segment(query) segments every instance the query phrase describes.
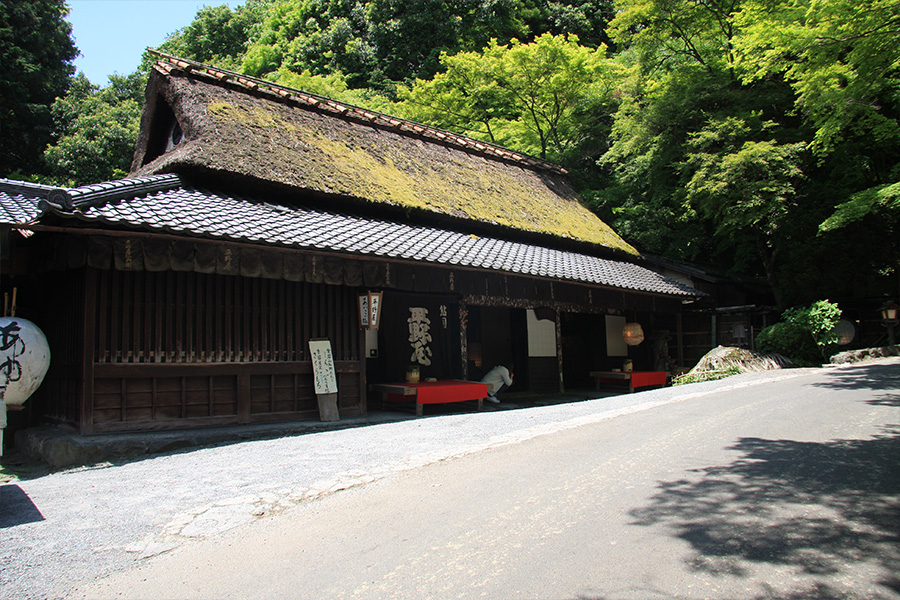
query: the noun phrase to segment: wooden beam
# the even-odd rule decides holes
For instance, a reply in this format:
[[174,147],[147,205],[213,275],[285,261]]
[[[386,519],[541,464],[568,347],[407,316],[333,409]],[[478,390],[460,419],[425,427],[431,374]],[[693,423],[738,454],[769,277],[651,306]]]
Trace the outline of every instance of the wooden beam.
[[83,321],[81,355],[81,392],[78,429],[80,434],[93,434],[93,413],[94,353],[97,303],[97,270],[87,267],[85,271],[83,301]]

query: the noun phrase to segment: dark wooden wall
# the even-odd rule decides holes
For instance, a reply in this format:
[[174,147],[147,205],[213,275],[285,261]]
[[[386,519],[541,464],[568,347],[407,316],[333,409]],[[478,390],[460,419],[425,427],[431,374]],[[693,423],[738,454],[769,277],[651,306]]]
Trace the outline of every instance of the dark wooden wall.
[[329,338],[338,375],[340,413],[347,417],[365,412],[364,375],[361,368],[362,342],[356,311],[357,290],[343,286],[189,272],[100,270],[87,267],[58,274],[73,301],[62,304],[51,321],[48,337],[54,340],[54,368],[43,396],[44,412],[54,420],[73,423],[84,433],[173,428],[312,418],[319,418],[308,347],[309,338]]
[[[51,371],[39,394],[41,416],[74,425],[83,433],[176,428],[319,418],[307,345],[311,337],[331,340],[339,382],[339,406],[342,417],[366,412],[364,338],[357,322],[357,293],[365,289],[384,289],[387,299],[412,296],[418,306],[428,299],[448,307],[446,366],[432,376],[461,376],[459,305],[489,312],[493,306],[524,319],[524,308],[540,308],[599,316],[608,312],[680,313],[679,300],[535,278],[409,263],[352,258],[279,249],[262,249],[200,241],[98,239],[60,236],[55,244],[44,241],[38,247],[53,251],[31,270],[42,303],[40,323],[47,333],[53,354]],[[488,361],[515,359],[528,376],[520,381],[538,390],[559,389],[559,363],[556,357],[532,361],[524,354],[525,339],[503,341],[523,351],[513,356],[483,356]],[[473,333],[470,360],[484,342]],[[395,369],[378,375],[389,380],[403,375],[403,369]],[[373,362],[389,363],[392,357],[383,354]],[[405,319],[393,324],[403,334]],[[512,331],[525,332],[524,321]]]

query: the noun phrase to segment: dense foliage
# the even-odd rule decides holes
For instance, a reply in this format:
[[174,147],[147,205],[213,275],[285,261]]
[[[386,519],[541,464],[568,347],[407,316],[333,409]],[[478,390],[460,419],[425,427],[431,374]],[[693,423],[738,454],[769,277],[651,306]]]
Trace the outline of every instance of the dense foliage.
[[[445,128],[552,160],[568,167],[586,202],[630,242],[649,254],[716,265],[737,275],[766,278],[774,287],[781,305],[809,303],[816,298],[881,293],[872,283],[898,277],[900,193],[900,0],[577,0],[569,2],[538,0],[249,0],[239,8],[207,7],[159,49]],[[64,83],[38,105],[46,126],[54,96],[55,137],[44,154],[47,173],[59,181],[74,183],[116,177],[127,169],[137,124],[139,73],[99,88],[77,78],[66,96],[70,58],[60,54]],[[68,34],[59,9],[42,26]],[[30,0],[23,5],[61,6],[52,0]],[[4,161],[2,176],[15,170]]]
[[129,172],[140,121],[146,78],[137,73],[127,76],[111,75],[107,86],[103,88],[91,84],[83,73],[79,73],[66,95],[56,100],[51,108],[58,141],[46,148],[44,155],[48,173],[55,182],[62,185],[77,186],[126,176]]
[[42,151],[51,138],[51,120],[50,107],[55,98],[65,93],[74,72],[73,61],[78,53],[71,38],[71,26],[63,19],[68,11],[63,0],[16,0],[0,2],[0,177],[33,177],[41,172],[40,159]]
[[802,366],[815,366],[827,361],[829,350],[834,351],[837,338],[834,332],[834,328],[841,316],[841,311],[837,304],[824,300],[819,300],[808,306],[791,308],[783,312],[780,322],[761,330],[756,339],[757,347],[761,352],[776,353],[788,357],[796,364]]

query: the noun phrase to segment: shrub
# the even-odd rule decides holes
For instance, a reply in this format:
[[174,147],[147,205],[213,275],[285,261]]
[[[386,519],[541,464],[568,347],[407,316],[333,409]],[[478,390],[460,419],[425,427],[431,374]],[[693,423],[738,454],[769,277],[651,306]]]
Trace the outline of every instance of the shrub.
[[821,364],[827,360],[826,352],[836,341],[836,336],[832,330],[842,314],[837,304],[821,299],[807,307],[792,308],[785,311],[780,322],[764,329],[757,335],[756,342],[758,351],[782,354],[790,358],[795,364],[809,366]]

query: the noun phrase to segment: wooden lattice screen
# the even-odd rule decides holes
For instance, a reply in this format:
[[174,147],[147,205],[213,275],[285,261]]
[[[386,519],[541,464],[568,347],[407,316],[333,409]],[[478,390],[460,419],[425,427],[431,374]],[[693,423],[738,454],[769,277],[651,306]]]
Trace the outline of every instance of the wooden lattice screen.
[[227,363],[307,361],[309,338],[326,337],[331,340],[336,360],[359,360],[358,328],[355,310],[355,290],[348,287],[187,272],[128,272],[106,270],[99,272],[96,300],[96,329],[95,362],[117,364],[176,363]]

